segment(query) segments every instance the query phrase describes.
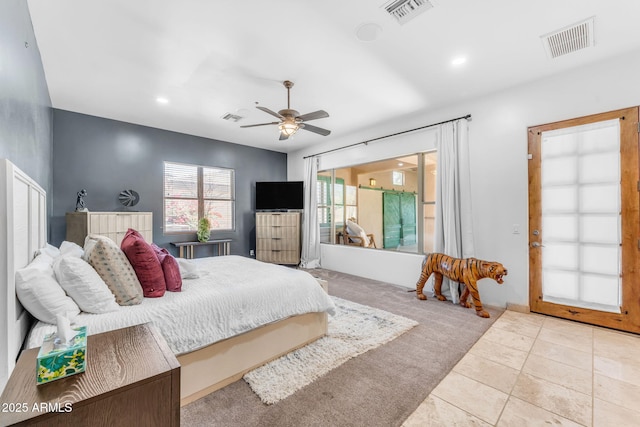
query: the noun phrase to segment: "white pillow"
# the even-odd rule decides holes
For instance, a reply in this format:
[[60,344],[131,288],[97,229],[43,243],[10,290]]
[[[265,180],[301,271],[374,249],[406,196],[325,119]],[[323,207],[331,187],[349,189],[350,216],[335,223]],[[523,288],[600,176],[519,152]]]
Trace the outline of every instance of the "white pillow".
[[61,256],[72,256],[80,258],[84,255],[84,251],[82,247],[73,242],[67,241],[63,241],[60,246],[59,251]]
[[75,256],[62,256],[54,261],[53,268],[56,277],[60,285],[79,307],[82,311],[90,313],[98,314],[116,311],[119,309],[119,305],[115,302],[115,297],[106,284],[92,266],[82,259]]
[[37,250],[35,254],[37,256],[41,254],[45,254],[49,256],[53,259],[60,255],[60,250],[54,246],[52,245],[47,243],[45,247],[42,248]]
[[53,271],[51,267],[47,265],[48,261],[40,255],[28,266],[15,272],[15,278],[16,294],[23,307],[39,320],[46,323],[56,324],[56,316],[59,314],[65,316],[72,321],[80,311],[78,305],[68,296],[55,279]]
[[364,242],[366,247],[370,246],[370,241],[364,229],[358,224],[350,220],[347,220],[347,228],[348,234],[352,235],[352,234],[360,237]]
[[41,253],[37,255],[25,269],[29,268],[43,270],[50,272],[53,278],[53,272],[51,268],[54,260],[51,256],[46,253]]
[[183,258],[176,258],[178,263],[181,276],[182,279],[195,279],[201,276],[200,272],[194,262]]

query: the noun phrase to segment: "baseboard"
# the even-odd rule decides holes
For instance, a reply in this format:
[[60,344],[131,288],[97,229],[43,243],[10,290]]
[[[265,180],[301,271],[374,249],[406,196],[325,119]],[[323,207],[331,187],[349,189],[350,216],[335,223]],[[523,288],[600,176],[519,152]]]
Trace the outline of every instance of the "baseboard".
[[524,305],[511,303],[507,303],[506,308],[508,310],[524,313],[530,313],[530,306],[528,305]]

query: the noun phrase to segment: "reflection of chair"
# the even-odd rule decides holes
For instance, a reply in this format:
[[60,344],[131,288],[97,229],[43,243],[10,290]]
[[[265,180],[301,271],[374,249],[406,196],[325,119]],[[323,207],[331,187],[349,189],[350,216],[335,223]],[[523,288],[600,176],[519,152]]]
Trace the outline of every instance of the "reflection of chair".
[[348,245],[372,248],[377,248],[374,238],[374,234],[367,234],[363,228],[352,220],[348,220],[343,228],[343,234],[344,244]]

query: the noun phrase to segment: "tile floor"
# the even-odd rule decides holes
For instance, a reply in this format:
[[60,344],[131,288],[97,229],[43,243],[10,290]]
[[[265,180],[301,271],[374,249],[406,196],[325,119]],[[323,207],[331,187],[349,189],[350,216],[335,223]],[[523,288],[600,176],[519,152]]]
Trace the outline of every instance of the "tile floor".
[[565,426],[622,427],[640,426],[640,336],[534,314],[526,314],[507,310],[493,325],[405,422],[402,427],[453,426]]

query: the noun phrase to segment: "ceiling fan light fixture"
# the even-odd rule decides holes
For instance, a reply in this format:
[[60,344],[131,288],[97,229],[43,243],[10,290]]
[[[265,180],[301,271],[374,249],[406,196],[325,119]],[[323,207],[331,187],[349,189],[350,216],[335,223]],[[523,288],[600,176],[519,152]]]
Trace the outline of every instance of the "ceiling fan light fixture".
[[290,107],[290,90],[294,83],[287,80],[282,83],[287,88],[287,108],[276,112],[257,104],[256,108],[266,113],[279,119],[277,122],[263,123],[239,126],[242,128],[246,128],[271,125],[278,125],[280,132],[280,136],[279,140],[285,140],[295,134],[299,129],[325,136],[329,135],[332,131],[305,123],[309,121],[329,117],[329,114],[323,110],[318,110],[313,112],[300,115],[300,113]]
[[286,122],[284,122],[279,125],[279,128],[282,134],[288,136],[286,137],[290,137],[298,131],[299,127],[296,123]]

